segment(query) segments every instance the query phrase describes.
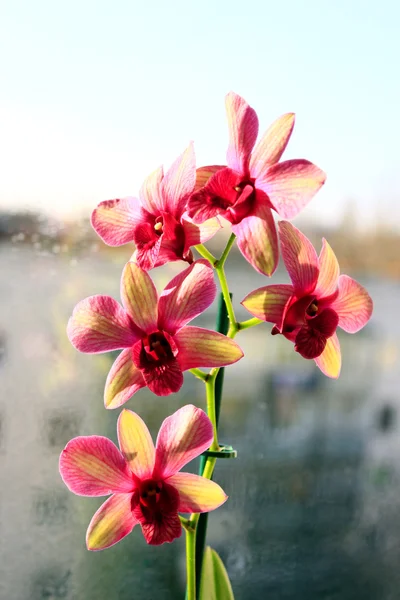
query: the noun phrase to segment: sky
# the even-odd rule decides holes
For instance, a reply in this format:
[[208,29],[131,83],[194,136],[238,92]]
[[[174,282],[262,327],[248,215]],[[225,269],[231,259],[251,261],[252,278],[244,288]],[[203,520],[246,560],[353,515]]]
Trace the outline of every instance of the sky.
[[41,210],[60,216],[88,215],[100,200],[136,195],[144,178],[160,164],[168,165],[194,140],[198,164],[224,164],[227,142],[224,97],[231,89],[244,97],[258,113],[261,134],[275,118],[287,111],[296,112],[296,125],[284,158],[308,158],[327,172],[327,182],[303,213],[309,220],[326,224],[340,221],[351,210],[367,227],[379,221],[400,224],[400,158],[398,149],[400,93],[400,38],[398,31],[400,4],[395,0],[288,0],[281,2],[266,0],[201,0],[104,1],[3,0],[0,5],[0,208]]

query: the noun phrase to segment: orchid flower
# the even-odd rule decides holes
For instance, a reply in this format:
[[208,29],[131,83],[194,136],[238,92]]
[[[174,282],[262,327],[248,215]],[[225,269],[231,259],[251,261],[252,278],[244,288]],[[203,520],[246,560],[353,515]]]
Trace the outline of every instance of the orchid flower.
[[179,473],[182,467],[206,450],[212,442],[213,432],[211,421],[203,411],[192,405],[186,405],[162,422],[155,448],[147,426],[137,414],[124,408],[119,417],[117,427],[120,451],[109,438],[98,436],[83,436],[72,439],[61,453],[59,466],[62,480],[73,493],[83,496],[105,496],[112,494],[94,515],[87,530],[86,541],[88,550],[100,550],[110,547],[130,533],[139,523],[147,543],[153,545],[171,542],[180,536],[182,529],[178,512],[189,513],[208,512],[217,508],[226,501],[227,496],[217,483],[190,473]]
[[207,261],[199,259],[171,280],[159,297],[150,276],[134,262],[128,262],[123,271],[121,281],[122,306],[111,297],[98,295],[87,298],[77,304],[69,321],[67,329],[68,337],[75,348],[84,353],[99,353],[122,349],[111,369],[106,382],[104,399],[106,408],[118,408],[142,387],[147,386],[155,395],[164,396],[179,391],[183,382],[183,371],[199,367],[219,367],[234,363],[244,355],[234,341],[221,334],[207,329],[185,325],[209,307],[215,298],[216,290],[212,269]]
[[245,259],[260,273],[270,275],[275,271],[278,261],[278,243],[276,229],[271,209],[275,210],[283,218],[290,219],[296,216],[322,186],[325,180],[325,174],[311,162],[303,159],[290,160],[279,163],[291,135],[294,124],[294,113],[284,114],[273,123],[256,145],[258,130],[258,120],[256,112],[239,96],[231,91],[226,98],[226,106],[230,139],[227,154],[227,166],[206,166],[197,170],[197,189],[188,200],[188,213],[195,223],[201,223],[220,214],[232,224],[232,231],[237,237],[238,246]]
[[221,227],[217,219],[211,219],[200,225],[194,224],[185,212],[187,201],[194,188],[196,177],[195,157],[192,143],[186,150],[173,164],[164,176],[162,166],[153,172],[144,182],[139,193],[139,200],[131,197],[101,202],[92,214],[92,226],[104,242],[111,246],[118,246],[134,241],[137,247],[133,258],[143,269],[148,270],[172,261],[181,260],[193,263],[193,257],[190,247],[208,241]]
[[369,294],[357,281],[346,275],[340,275],[338,261],[332,249],[324,238],[319,258],[311,243],[299,230],[288,222],[280,221],[279,228],[282,256],[293,285],[280,284],[263,287],[250,293],[242,302],[243,306],[253,315],[262,320],[274,323],[272,334],[282,334],[295,344],[295,350],[307,359],[313,359],[324,374],[336,379],[340,374],[341,362],[340,344],[336,333],[337,326],[349,333],[355,333],[365,326],[372,314],[373,304]]

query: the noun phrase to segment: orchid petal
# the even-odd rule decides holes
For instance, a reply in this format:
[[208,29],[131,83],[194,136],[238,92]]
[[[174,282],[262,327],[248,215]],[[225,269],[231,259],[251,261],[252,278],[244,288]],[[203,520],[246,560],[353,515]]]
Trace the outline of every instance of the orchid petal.
[[129,316],[116,300],[108,296],[95,295],[87,298],[79,302],[75,307],[72,315],[68,322],[67,333],[69,340],[77,350],[87,353],[100,353],[130,347],[139,339],[140,335],[137,328]]
[[178,358],[182,371],[199,367],[220,367],[229,365],[234,363],[244,356],[241,349],[234,341],[222,334],[209,330],[198,327],[186,326],[174,335],[174,340],[178,348]]
[[110,246],[120,246],[133,241],[133,231],[138,222],[140,211],[140,206],[139,201],[135,198],[126,197],[122,199],[110,200],[101,202],[93,212],[91,218],[91,224],[96,232],[104,242]]
[[142,369],[142,373],[146,384],[153,393],[159,396],[166,396],[179,391],[183,384],[183,376],[181,367],[178,361],[174,358],[169,361],[168,363],[145,368]]
[[217,218],[208,219],[200,225],[196,224],[188,217],[184,216],[181,221],[184,230],[185,240],[185,244],[183,254],[187,253],[191,247],[205,242],[212,238],[221,228],[221,224]]
[[[327,338],[319,334],[313,330],[303,326],[297,333],[294,341],[295,343],[295,351],[299,353],[303,358],[310,359],[316,358],[322,354],[326,346]],[[294,332],[292,334],[294,337]]]
[[134,262],[128,262],[124,268],[121,280],[121,298],[124,306],[137,326],[147,333],[151,333],[157,329],[157,305],[158,295],[155,287],[149,275]]
[[141,480],[149,479],[152,475],[155,459],[155,448],[149,431],[143,420],[135,413],[124,408],[119,416],[117,425],[118,439],[121,452],[128,463],[132,472]]
[[160,477],[165,479],[175,474],[185,465],[206,450],[211,444],[213,437],[213,430],[211,422],[207,415],[200,409],[192,405],[186,405],[164,420],[162,424],[157,438],[156,447],[156,459],[155,472]]
[[229,144],[227,154],[227,163],[229,167],[243,174],[247,171],[251,152],[257,138],[258,132],[258,120],[256,112],[247,103],[243,98],[231,91],[226,97],[225,102],[228,122],[229,138]]
[[104,395],[104,403],[106,408],[110,409],[114,409],[119,407],[127,401],[140,389],[146,385],[140,370],[132,363],[132,349],[129,348],[122,351],[113,364],[106,380]]
[[332,303],[331,308],[336,311],[339,317],[339,327],[349,333],[355,333],[364,327],[369,320],[371,316],[373,308],[373,302],[365,288],[352,278],[346,275],[340,275],[338,282],[339,294],[336,300]]
[[236,234],[238,247],[245,258],[258,272],[270,276],[275,270],[277,266],[279,257],[278,242],[275,224],[272,213],[269,207],[261,201],[262,192],[257,189],[257,203],[252,214],[242,219],[240,223],[232,226],[232,231]]
[[170,543],[181,536],[182,532],[182,526],[178,515],[171,513],[172,514],[163,515],[161,523],[155,520],[152,522],[142,524],[142,531],[147,543],[151,545],[160,545],[164,543]]
[[255,178],[262,177],[265,173],[268,167],[279,161],[288,143],[294,126],[295,116],[293,113],[287,113],[276,119],[256,145],[252,153],[250,161],[250,175]]
[[156,240],[153,237],[153,231],[146,227],[138,227],[135,231],[135,245],[136,243],[135,259],[131,262],[136,262],[143,270],[147,271],[154,268],[159,258],[160,250],[162,242],[162,236],[157,236]]
[[177,158],[165,175],[162,184],[162,191],[165,204],[165,210],[170,212],[175,218],[180,218],[185,209],[187,200],[189,196],[193,191],[196,178],[196,172],[194,148],[192,142],[181,156]]
[[324,172],[307,160],[301,159],[295,159],[278,163],[268,168],[264,175],[257,179],[255,185],[267,194],[273,207],[280,216],[286,219],[290,219],[296,216],[308,203],[325,182],[326,176]]
[[179,504],[178,511],[186,513],[197,513],[208,512],[214,510],[220,506],[227,500],[227,496],[220,486],[216,483],[203,477],[189,473],[177,473],[166,480],[177,489],[179,493]]
[[314,291],[317,282],[319,271],[318,258],[314,248],[308,238],[295,227],[291,224],[285,221],[280,221],[279,228],[282,257],[294,288],[295,294],[299,296],[308,294]]
[[88,550],[96,551],[105,549],[115,544],[131,532],[138,522],[133,515],[131,510],[132,494],[115,494],[102,504],[93,517],[89,525],[86,536],[86,542]]
[[317,365],[325,375],[331,378],[339,378],[341,367],[341,354],[339,341],[336,332],[333,336],[327,339],[325,347],[321,355],[314,359]]
[[212,303],[216,294],[216,286],[212,269],[207,260],[197,260],[191,265],[171,280],[161,294],[158,305],[159,316],[158,321],[159,329],[165,329],[168,333],[173,334],[209,307]]
[[139,192],[140,199],[144,208],[153,215],[158,216],[161,211],[164,210],[164,204],[161,192],[161,184],[163,177],[163,167],[161,166],[149,175],[145,180]]
[[241,303],[250,313],[256,317],[265,321],[275,323],[280,331],[281,330],[285,312],[293,296],[294,291],[292,285],[281,284],[277,284],[256,289],[246,296]]
[[206,166],[196,169],[196,180],[195,184],[194,191],[197,191],[206,185],[206,184],[213,174],[214,174],[218,171],[227,167],[223,165],[209,165],[211,166]]
[[315,292],[317,298],[324,298],[330,296],[336,292],[338,286],[338,282],[340,271],[339,264],[335,255],[331,247],[325,239],[323,239],[322,249],[319,256],[319,274]]
[[135,488],[130,471],[124,458],[116,446],[108,438],[101,436],[81,436],[73,439],[67,444],[60,456],[59,467],[61,476],[64,482],[73,493],[84,496],[104,496],[116,492],[131,492]]

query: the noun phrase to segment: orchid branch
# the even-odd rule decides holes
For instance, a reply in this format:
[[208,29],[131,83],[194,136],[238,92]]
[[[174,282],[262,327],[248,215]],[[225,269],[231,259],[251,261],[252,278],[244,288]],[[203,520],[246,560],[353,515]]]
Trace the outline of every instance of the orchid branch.
[[202,244],[201,244],[194,246],[194,247],[201,256],[210,262],[211,266],[214,267],[218,261],[218,259]]
[[249,319],[245,321],[239,322],[237,323],[237,327],[238,331],[241,331],[263,323],[264,321],[255,317]]

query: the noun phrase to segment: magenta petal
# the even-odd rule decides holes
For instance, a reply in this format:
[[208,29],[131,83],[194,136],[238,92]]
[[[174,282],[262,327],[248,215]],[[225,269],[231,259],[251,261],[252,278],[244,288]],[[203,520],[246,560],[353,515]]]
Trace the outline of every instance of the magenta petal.
[[256,180],[256,187],[262,189],[268,196],[273,207],[279,215],[285,219],[291,219],[297,215],[308,203],[325,182],[326,176],[324,172],[307,160],[301,159],[294,159],[275,164],[268,169],[264,175]]
[[86,496],[104,496],[116,492],[123,492],[127,493],[133,491],[134,487],[131,473],[126,461],[116,446],[108,438],[101,436],[81,436],[73,439],[67,444],[60,456],[59,467],[61,476],[64,482],[74,494]]
[[89,525],[86,536],[86,542],[88,550],[96,551],[108,548],[115,544],[131,532],[138,521],[134,516],[131,509],[132,499],[132,494],[115,494],[102,504],[93,517]]
[[144,239],[143,232],[140,232],[137,237],[136,247],[135,260],[130,262],[136,262],[142,269],[146,271],[150,270],[155,267],[158,261],[161,247],[162,240],[162,236],[158,237],[156,241],[152,244],[143,243]]
[[194,191],[198,191],[198,190],[206,185],[208,181],[211,177],[213,175],[218,171],[222,169],[226,168],[226,166],[220,165],[212,165],[208,166],[199,167],[196,171],[196,181]]
[[295,115],[292,113],[287,113],[278,118],[269,128],[256,145],[252,153],[250,161],[250,173],[253,178],[261,178],[265,174],[268,167],[278,162],[282,155],[289,141],[294,125]]
[[156,447],[156,457],[155,472],[157,476],[165,479],[177,473],[180,469],[207,449],[211,444],[213,437],[213,430],[211,422],[207,415],[200,409],[192,405],[186,405],[164,420],[162,424],[157,438]]
[[240,223],[232,226],[232,231],[237,235],[237,242],[239,249],[247,261],[260,273],[270,276],[275,270],[277,266],[279,254],[278,249],[278,242],[275,224],[271,210],[262,199],[263,193],[257,190],[257,203],[252,214],[244,218]]
[[139,196],[143,206],[150,214],[157,216],[164,208],[164,204],[161,191],[161,184],[163,177],[163,168],[159,167],[146,178],[139,192]]
[[144,332],[149,333],[157,330],[157,307],[158,295],[155,286],[147,272],[142,269],[138,264],[129,261],[125,266],[122,274],[121,283],[121,297],[123,304],[137,326]]
[[183,213],[186,207],[186,203],[189,196],[193,191],[196,178],[196,172],[194,148],[192,142],[180,157],[179,156],[167,172],[162,183],[162,191],[165,204],[165,210],[171,213],[175,218],[179,219]]
[[339,317],[339,327],[350,333],[355,333],[364,327],[371,317],[373,308],[373,302],[365,288],[352,278],[346,275],[340,275],[338,282],[339,294],[336,300],[332,303],[331,308],[336,311]]
[[229,144],[227,154],[227,162],[229,167],[240,173],[246,173],[248,169],[250,156],[253,147],[256,141],[258,133],[258,120],[256,112],[247,103],[243,98],[231,91],[226,97],[225,103],[228,121],[229,139]]
[[130,317],[117,301],[110,297],[97,295],[89,297],[78,303],[74,309],[72,316],[69,320],[67,328],[67,334],[70,341],[75,348],[82,352],[89,353],[98,353],[130,347],[139,339],[140,333]]
[[129,348],[122,351],[113,364],[107,378],[104,393],[104,403],[106,408],[111,409],[118,408],[127,401],[140,389],[146,385],[141,371],[133,364],[132,357],[132,349]]
[[256,289],[248,294],[241,303],[250,313],[256,317],[265,321],[275,323],[280,331],[281,330],[285,312],[293,296],[293,286],[284,284],[277,284]]
[[161,294],[158,305],[158,323],[159,329],[163,329],[173,335],[177,330],[181,328],[209,307],[212,303],[216,294],[216,286],[213,271],[207,260],[197,260],[191,265],[172,279]]
[[240,347],[231,339],[217,332],[197,327],[188,326],[183,328],[175,334],[173,339],[176,344],[178,349],[178,353],[177,357],[182,371],[199,367],[220,367],[229,365],[234,363],[244,356]]
[[315,289],[319,273],[319,266],[318,257],[313,246],[306,236],[299,231],[296,227],[285,221],[280,221],[279,227],[282,257],[294,288],[296,295],[300,296],[312,293]]
[[105,243],[111,246],[119,246],[133,241],[133,231],[138,221],[140,212],[140,206],[139,201],[135,198],[126,197],[122,199],[110,200],[101,202],[93,212],[91,218],[91,223],[95,231]]

